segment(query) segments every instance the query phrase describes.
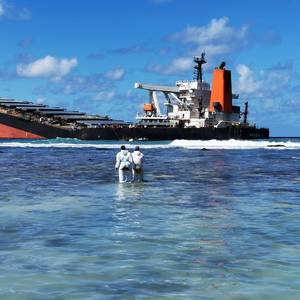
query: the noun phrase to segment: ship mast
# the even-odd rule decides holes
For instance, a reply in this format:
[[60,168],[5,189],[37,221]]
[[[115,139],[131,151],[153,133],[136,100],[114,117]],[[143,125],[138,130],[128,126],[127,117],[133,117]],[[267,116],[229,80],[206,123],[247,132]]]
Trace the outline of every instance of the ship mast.
[[204,51],[201,55],[201,57],[194,57],[195,67],[194,65],[195,72],[194,74],[195,78],[198,82],[202,83],[202,65],[206,63],[205,57],[205,53]]
[[203,80],[202,71],[202,65],[206,63],[205,56],[205,52],[201,52],[201,57],[194,57],[195,66],[194,67],[195,70],[194,75],[194,79],[197,80],[198,84],[200,81],[200,88],[201,94],[200,96],[198,109],[199,117],[201,116],[203,105],[202,85]]
[[248,102],[249,101],[245,102],[245,106],[244,117],[244,124],[247,124],[248,110]]

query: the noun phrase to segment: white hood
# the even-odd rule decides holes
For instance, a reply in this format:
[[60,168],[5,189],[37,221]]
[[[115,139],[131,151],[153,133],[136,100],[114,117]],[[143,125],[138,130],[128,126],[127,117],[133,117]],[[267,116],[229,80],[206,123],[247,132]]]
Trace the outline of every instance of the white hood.
[[132,154],[132,156],[134,164],[141,165],[142,165],[143,161],[143,157],[144,155],[139,151],[134,151]]
[[122,153],[125,157],[127,155],[128,151],[126,148],[125,150],[121,150]]

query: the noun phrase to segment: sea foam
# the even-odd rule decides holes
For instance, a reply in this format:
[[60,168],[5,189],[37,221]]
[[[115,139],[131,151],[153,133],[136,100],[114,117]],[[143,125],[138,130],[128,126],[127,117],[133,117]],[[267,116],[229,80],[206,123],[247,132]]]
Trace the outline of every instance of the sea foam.
[[208,141],[200,140],[176,140],[168,142],[164,141],[164,142],[125,142],[120,141],[116,142],[106,141],[92,141],[94,142],[68,139],[54,139],[54,140],[24,141],[4,141],[0,142],[0,147],[30,148],[90,148],[113,149],[118,149],[122,143],[130,149],[134,148],[137,145],[141,145],[142,148],[175,148],[198,149],[258,149],[262,148],[269,149],[300,149],[300,142],[287,140],[262,140],[258,141],[242,140],[206,140]]

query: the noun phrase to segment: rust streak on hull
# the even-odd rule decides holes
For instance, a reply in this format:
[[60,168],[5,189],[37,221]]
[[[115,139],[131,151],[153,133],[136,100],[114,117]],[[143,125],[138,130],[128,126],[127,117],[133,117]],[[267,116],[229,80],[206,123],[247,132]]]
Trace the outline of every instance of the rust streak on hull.
[[44,137],[19,129],[15,128],[2,124],[0,124],[0,139],[43,139]]

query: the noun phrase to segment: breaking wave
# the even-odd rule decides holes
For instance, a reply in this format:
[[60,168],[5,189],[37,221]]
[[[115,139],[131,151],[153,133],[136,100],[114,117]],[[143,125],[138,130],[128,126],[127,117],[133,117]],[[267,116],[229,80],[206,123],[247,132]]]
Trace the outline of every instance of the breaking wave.
[[224,141],[216,140],[201,141],[199,140],[175,140],[170,144],[174,147],[182,147],[190,149],[204,149],[202,148],[209,149],[257,149],[261,148],[294,149],[300,149],[300,139],[296,142],[297,141],[285,140],[286,141],[274,140],[255,141],[245,140],[236,140],[230,139],[232,140],[222,140]]
[[127,146],[130,150],[136,145],[140,145],[144,148],[175,148],[198,149],[258,149],[262,148],[269,149],[300,149],[300,139],[275,139],[255,141],[245,140],[209,140],[205,141],[201,140],[180,140],[157,142],[139,142],[135,141],[133,142],[111,141],[84,141],[73,139],[62,139],[58,138],[53,140],[15,141],[0,141],[0,147],[33,148],[88,148],[111,149],[119,148],[123,144]]

